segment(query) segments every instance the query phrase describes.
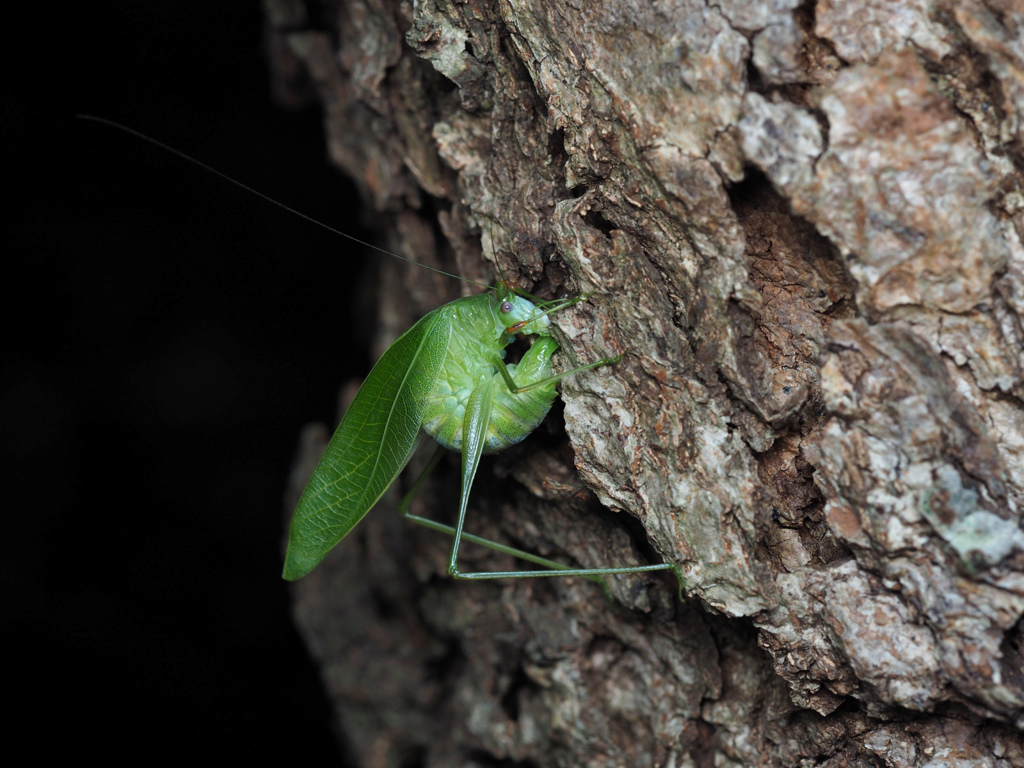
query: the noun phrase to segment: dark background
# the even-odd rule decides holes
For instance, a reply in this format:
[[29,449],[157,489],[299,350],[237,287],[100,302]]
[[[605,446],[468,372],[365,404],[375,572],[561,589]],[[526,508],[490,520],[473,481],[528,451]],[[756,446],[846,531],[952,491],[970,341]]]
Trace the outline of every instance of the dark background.
[[308,421],[334,419],[337,386],[369,367],[350,311],[363,277],[363,251],[129,135],[72,118],[77,111],[102,116],[147,133],[316,218],[359,235],[353,189],[327,165],[319,112],[285,110],[272,104],[258,3],[187,2],[165,3],[85,3],[59,46],[53,44],[55,18],[8,29],[22,44],[8,49],[0,137],[3,185],[17,198],[6,210],[5,328],[0,385],[4,474],[14,495],[6,509],[2,630],[9,662],[7,696],[29,723],[47,722],[54,742],[36,746],[49,756],[139,754],[140,743],[161,758],[339,760],[317,674],[291,622],[287,585],[280,579],[285,483],[300,429]]

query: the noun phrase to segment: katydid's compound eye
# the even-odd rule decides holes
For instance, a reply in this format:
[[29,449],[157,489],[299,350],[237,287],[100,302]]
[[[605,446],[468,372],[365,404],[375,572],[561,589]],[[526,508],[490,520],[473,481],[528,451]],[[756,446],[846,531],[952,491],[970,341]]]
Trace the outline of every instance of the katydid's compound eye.
[[500,310],[503,314],[507,314],[511,312],[513,308],[513,303],[506,301],[500,305]]

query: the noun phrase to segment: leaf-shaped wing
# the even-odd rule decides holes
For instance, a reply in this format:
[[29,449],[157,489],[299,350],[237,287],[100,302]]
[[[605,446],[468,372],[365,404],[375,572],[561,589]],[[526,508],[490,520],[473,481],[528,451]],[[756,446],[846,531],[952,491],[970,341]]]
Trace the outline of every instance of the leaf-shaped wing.
[[371,371],[343,418],[298,502],[291,524],[283,576],[289,580],[299,579],[314,568],[338,542],[342,540],[374,505],[402,470],[416,444],[427,397],[438,376],[448,349],[451,332],[451,316],[441,308],[425,316],[390,346]]

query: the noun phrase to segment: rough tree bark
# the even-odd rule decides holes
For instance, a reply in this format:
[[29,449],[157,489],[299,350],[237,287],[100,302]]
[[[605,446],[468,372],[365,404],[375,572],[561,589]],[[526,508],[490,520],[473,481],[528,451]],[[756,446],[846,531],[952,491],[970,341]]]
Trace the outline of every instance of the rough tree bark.
[[[769,765],[847,766],[1024,765],[1024,681],[1021,616],[1024,611],[1024,184],[1024,7],[1013,0],[862,0],[849,2],[640,0],[358,0],[318,4],[314,23],[300,0],[265,0],[278,94],[293,99],[306,88],[324,105],[329,152],[387,227],[390,249],[486,282],[496,261],[515,284],[544,297],[594,290],[593,301],[556,316],[563,366],[624,352],[623,363],[563,382],[565,439],[558,410],[536,436],[480,470],[471,506],[472,530],[582,565],[668,560],[680,564],[687,580],[683,601],[669,577],[623,577],[613,583],[614,600],[578,579],[459,584],[443,577],[447,541],[379,510],[296,590],[296,615],[335,703],[339,730],[359,765],[690,766]],[[380,345],[462,288],[440,278],[384,261]],[[455,507],[457,480],[440,477],[420,509],[436,517]],[[493,553],[466,550],[469,565],[507,568]]]

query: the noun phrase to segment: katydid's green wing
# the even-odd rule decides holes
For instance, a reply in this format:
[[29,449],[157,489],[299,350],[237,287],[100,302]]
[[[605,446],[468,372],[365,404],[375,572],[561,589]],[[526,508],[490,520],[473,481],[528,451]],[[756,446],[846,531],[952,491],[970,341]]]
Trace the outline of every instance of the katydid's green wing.
[[371,371],[344,416],[297,504],[291,524],[283,575],[285,579],[296,580],[311,571],[352,529],[374,505],[402,470],[416,444],[427,397],[436,380],[447,353],[452,328],[450,316],[443,307],[426,315],[390,346]]

